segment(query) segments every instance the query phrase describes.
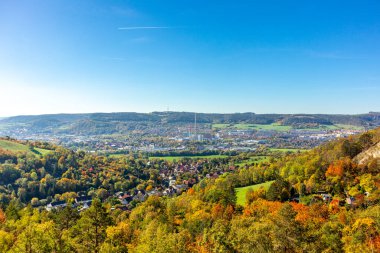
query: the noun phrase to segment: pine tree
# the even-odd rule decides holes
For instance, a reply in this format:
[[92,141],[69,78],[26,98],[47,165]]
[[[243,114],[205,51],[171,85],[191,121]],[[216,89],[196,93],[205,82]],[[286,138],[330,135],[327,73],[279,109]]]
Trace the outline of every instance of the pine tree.
[[106,232],[107,226],[112,225],[113,222],[109,214],[106,209],[102,205],[99,199],[95,199],[92,204],[90,208],[82,213],[81,217],[78,221],[76,226],[72,229],[72,235],[74,236],[75,246],[85,252],[99,252],[100,246],[106,237]]

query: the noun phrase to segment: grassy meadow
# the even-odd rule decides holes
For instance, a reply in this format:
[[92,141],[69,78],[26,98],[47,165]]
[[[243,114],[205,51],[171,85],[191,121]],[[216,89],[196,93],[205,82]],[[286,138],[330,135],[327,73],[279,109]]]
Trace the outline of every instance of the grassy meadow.
[[287,148],[270,148],[270,151],[277,152],[289,152],[293,153],[298,152],[303,152],[307,151],[307,149],[303,149]]
[[[275,123],[271,124],[212,124],[212,128],[215,129],[236,129],[245,130],[249,129],[258,130],[268,130],[284,132],[294,129],[292,126],[277,124],[279,123]],[[321,125],[317,127],[313,128],[302,128],[297,130],[301,130],[318,131],[323,130],[337,130],[341,129],[358,130],[364,130],[364,128],[360,126],[349,125],[341,124],[336,124],[334,125]]]
[[237,165],[241,167],[243,167],[247,165],[250,165],[254,163],[257,163],[265,161],[269,161],[269,156],[252,156],[254,157],[251,157],[247,160],[246,160],[239,162],[235,163],[235,165]]
[[267,190],[274,181],[269,181],[267,182],[244,187],[235,188],[236,195],[237,199],[237,204],[244,206],[246,202],[246,194],[249,189],[251,189],[254,191],[255,191],[262,187],[266,190]]
[[49,150],[38,148],[34,148],[34,151],[32,150],[26,145],[11,141],[7,140],[0,140],[0,148],[13,152],[24,152],[32,154],[45,154],[49,152],[51,151]]

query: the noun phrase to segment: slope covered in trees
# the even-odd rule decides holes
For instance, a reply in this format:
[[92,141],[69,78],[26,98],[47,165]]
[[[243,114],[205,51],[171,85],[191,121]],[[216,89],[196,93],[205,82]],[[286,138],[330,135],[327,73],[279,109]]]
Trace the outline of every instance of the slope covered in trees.
[[[157,124],[186,124],[194,122],[194,113],[188,112],[160,112],[144,113],[124,112],[122,113],[103,113],[81,114],[60,114],[10,117],[0,120],[0,129],[6,133],[16,130],[22,132],[27,131],[31,133],[50,134],[81,134],[85,135],[100,134],[127,133],[132,130],[137,129],[153,128]],[[344,124],[372,128],[380,125],[380,113],[372,112],[367,114],[351,115],[300,114],[266,114],[244,113],[221,114],[211,113],[197,113],[197,122],[201,124],[237,124],[241,123],[250,124],[269,124],[276,123],[297,128],[310,125],[323,125]]]
[[[357,164],[355,158],[359,154],[368,150],[380,141],[380,128],[360,135],[334,141],[307,152],[283,156],[221,175],[217,178],[205,178],[181,195],[173,198],[152,196],[129,212],[111,208],[111,204],[95,200],[90,208],[80,213],[73,209],[70,205],[61,210],[52,212],[22,206],[18,200],[12,200],[0,213],[0,252],[207,252],[380,252],[380,163],[377,157],[368,158],[365,163]],[[236,205],[235,188],[266,182],[274,180],[269,188],[248,192],[246,206]],[[76,171],[69,171],[75,175]]]
[[[16,199],[25,204],[31,203],[36,207],[45,205],[53,201],[61,201],[83,195],[102,198],[100,199],[112,201],[118,191],[133,196],[139,192],[143,194],[142,200],[149,194],[161,195],[169,191],[169,195],[193,185],[204,178],[211,175],[220,175],[230,170],[229,160],[234,157],[223,156],[214,158],[184,159],[179,158],[174,161],[169,161],[161,159],[149,159],[139,154],[135,154],[116,156],[101,156],[81,151],[76,152],[62,147],[39,142],[24,142],[12,140],[0,140],[0,142],[10,143],[17,147],[21,145],[22,149],[10,150],[0,148],[0,207],[5,208],[11,201]],[[136,201],[129,201],[130,207],[135,206]],[[44,149],[45,153],[37,152]]]

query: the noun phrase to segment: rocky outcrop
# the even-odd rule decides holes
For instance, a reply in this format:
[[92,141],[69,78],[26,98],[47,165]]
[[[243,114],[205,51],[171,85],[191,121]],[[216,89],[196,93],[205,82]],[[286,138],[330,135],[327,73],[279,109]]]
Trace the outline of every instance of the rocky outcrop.
[[378,142],[378,143],[366,150],[357,155],[354,159],[354,161],[358,163],[359,165],[367,163],[370,159],[376,158],[380,158],[380,142]]

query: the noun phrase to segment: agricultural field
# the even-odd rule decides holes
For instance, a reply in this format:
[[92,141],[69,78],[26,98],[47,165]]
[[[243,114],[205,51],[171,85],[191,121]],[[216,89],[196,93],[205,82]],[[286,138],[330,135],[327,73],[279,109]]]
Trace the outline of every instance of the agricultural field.
[[246,202],[246,194],[249,189],[251,189],[254,191],[255,191],[262,187],[266,190],[267,190],[274,181],[269,181],[267,182],[244,187],[235,188],[236,195],[237,199],[237,204],[240,205],[244,206]]
[[261,124],[214,124],[213,123],[212,128],[217,129],[227,129],[225,128],[233,129],[248,130],[246,129],[261,130],[265,130],[284,131],[288,131],[292,129],[292,127],[290,126],[285,126],[277,124],[269,124],[265,125]]
[[344,129],[355,130],[359,130],[363,131],[366,129],[362,126],[347,125],[343,124],[336,124],[335,126],[339,129]]
[[50,150],[39,148],[34,148],[34,150],[35,150],[42,155],[44,155],[52,151]]
[[234,126],[234,124],[212,124],[212,128],[215,129],[221,129],[230,128]]
[[343,124],[327,125],[321,125],[317,127],[313,128],[294,128],[291,126],[287,125],[283,125],[276,123],[272,123],[274,124],[213,124],[212,127],[214,129],[236,129],[245,130],[249,129],[258,130],[268,130],[283,132],[289,131],[293,129],[302,130],[316,131],[327,130],[337,130],[341,129],[356,130],[364,130],[364,128],[360,126],[348,125]]
[[26,145],[15,142],[10,141],[6,140],[0,140],[0,148],[10,151],[15,152],[26,152],[32,154],[45,154],[49,152],[51,151],[49,150],[38,148],[34,148],[34,151],[32,150]]
[[269,161],[269,156],[254,156],[252,157],[251,157],[247,160],[246,160],[239,162],[238,162],[234,164],[240,167],[243,167],[247,165],[252,165],[252,164],[261,162],[265,161]]
[[18,143],[6,140],[0,140],[0,148],[10,151],[15,152],[21,151],[22,152],[30,152],[30,150],[28,146]]
[[273,152],[285,152],[283,153],[288,152],[292,153],[301,152],[305,152],[309,150],[305,149],[297,149],[281,148],[270,148],[269,150]]
[[306,128],[300,128],[299,130],[319,131],[326,130],[364,130],[364,127],[360,126],[351,125],[341,124],[336,124],[334,125],[319,125],[318,127]]
[[292,127],[291,126],[287,126],[274,123],[275,124],[269,124],[265,125],[259,124],[237,124],[234,126],[238,129],[249,129],[260,130],[264,130],[271,131],[269,130],[276,131],[288,131],[292,129]]
[[112,158],[119,158],[129,156],[128,154],[109,154],[108,156]]

